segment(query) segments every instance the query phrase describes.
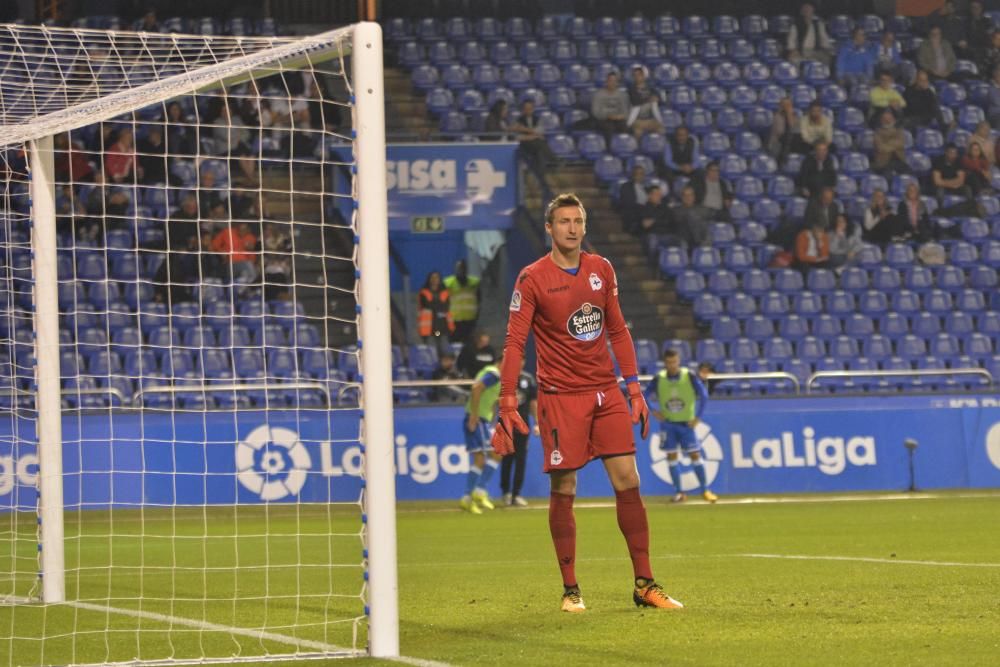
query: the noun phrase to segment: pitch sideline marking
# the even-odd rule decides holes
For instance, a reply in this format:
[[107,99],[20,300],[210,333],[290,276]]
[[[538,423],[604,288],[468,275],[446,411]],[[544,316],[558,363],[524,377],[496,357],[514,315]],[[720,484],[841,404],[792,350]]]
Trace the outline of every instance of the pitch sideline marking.
[[732,554],[735,557],[763,559],[800,560],[832,561],[843,562],[859,562],[883,564],[897,564],[954,567],[1000,568],[1000,563],[936,561],[887,558],[840,556],[821,556],[778,554],[744,553],[746,554]]
[[[111,613],[215,632],[220,632],[262,640],[267,640],[288,645],[331,653],[341,653],[348,657],[368,657],[366,652],[312,640],[298,638],[278,633],[253,630],[153,612],[127,609],[84,602],[67,602],[66,605],[101,613]],[[405,656],[390,658],[390,660],[419,667],[452,667],[447,663],[439,662]]]

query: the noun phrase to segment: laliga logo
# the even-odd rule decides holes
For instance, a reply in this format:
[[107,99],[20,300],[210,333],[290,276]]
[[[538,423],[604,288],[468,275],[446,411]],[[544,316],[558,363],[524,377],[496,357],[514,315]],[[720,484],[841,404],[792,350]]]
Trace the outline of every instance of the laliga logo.
[[311,457],[296,432],[285,428],[272,428],[265,424],[251,431],[244,440],[238,443],[235,454],[235,459],[239,482],[246,488],[259,496],[264,501],[278,500],[290,495],[297,495],[305,483],[307,472],[312,466]]
[[465,167],[467,184],[466,191],[469,197],[474,201],[488,201],[492,196],[495,189],[506,187],[506,173],[502,171],[496,171],[490,161],[486,159],[474,159],[467,162]]
[[38,469],[39,461],[36,454],[25,454],[16,459],[12,455],[0,456],[0,496],[8,495],[14,490],[15,486],[19,483],[27,487],[36,487],[38,480]]
[[996,468],[1000,469],[1000,421],[991,427],[987,433],[985,440],[986,450],[987,455],[990,461]]
[[[717,438],[712,434],[710,426],[704,422],[700,422],[695,428],[696,436],[701,444],[702,456],[707,485],[711,485],[717,476],[723,455],[723,449]],[[661,448],[662,438],[661,432],[657,431],[650,436],[649,443],[653,472],[663,481],[672,485],[667,458],[667,452]],[[681,474],[681,491],[691,491],[700,487],[694,470],[688,469]],[[690,458],[682,452],[679,460],[683,466],[690,468]]]

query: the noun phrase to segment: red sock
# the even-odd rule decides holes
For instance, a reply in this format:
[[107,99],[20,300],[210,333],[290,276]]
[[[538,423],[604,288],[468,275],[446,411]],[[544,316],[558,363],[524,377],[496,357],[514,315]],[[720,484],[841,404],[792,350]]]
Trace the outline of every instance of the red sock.
[[616,492],[616,504],[618,524],[627,544],[634,570],[634,576],[638,578],[653,579],[649,559],[649,531],[646,512],[638,487]]
[[577,584],[575,572],[576,526],[573,511],[573,504],[575,496],[552,492],[550,496],[549,517],[550,530],[563,580],[565,586],[572,586]]

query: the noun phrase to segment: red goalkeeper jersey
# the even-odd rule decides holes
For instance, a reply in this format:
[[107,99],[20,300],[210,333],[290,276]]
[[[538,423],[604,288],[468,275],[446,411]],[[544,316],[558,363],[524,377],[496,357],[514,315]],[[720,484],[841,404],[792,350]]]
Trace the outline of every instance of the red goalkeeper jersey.
[[502,395],[513,395],[529,330],[535,332],[538,384],[541,391],[574,392],[604,389],[615,385],[617,380],[606,341],[610,341],[623,374],[627,379],[637,374],[637,364],[631,337],[620,309],[616,276],[611,264],[602,256],[582,252],[578,272],[574,275],[557,266],[548,254],[522,270],[517,279],[511,301],[502,375]]

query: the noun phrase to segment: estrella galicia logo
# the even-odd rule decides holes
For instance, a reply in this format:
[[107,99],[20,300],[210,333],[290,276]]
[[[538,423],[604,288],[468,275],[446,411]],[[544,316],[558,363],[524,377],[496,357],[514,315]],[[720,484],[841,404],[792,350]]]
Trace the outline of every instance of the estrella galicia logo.
[[[706,477],[706,484],[710,486],[717,476],[723,456],[723,447],[711,430],[710,426],[704,422],[700,422],[695,428],[695,434],[700,444]],[[650,435],[649,448],[653,471],[661,480],[669,484],[673,484],[667,457],[667,451],[662,448],[662,433],[658,430]],[[681,450],[679,461],[682,467],[681,486],[677,491],[691,491],[699,487],[697,476],[692,468],[690,458]]]
[[252,431],[236,447],[235,458],[238,480],[242,485],[265,501],[279,500],[289,495],[294,496],[300,492],[306,481],[307,473],[312,465],[311,457],[295,431],[263,424]]
[[487,159],[472,159],[467,162],[465,167],[466,175],[466,193],[474,201],[489,201],[496,189],[506,187],[507,175],[504,171],[495,170],[491,161]]
[[592,341],[602,334],[604,314],[600,307],[585,302],[578,310],[571,314],[567,322],[568,333],[573,337],[581,341]]

